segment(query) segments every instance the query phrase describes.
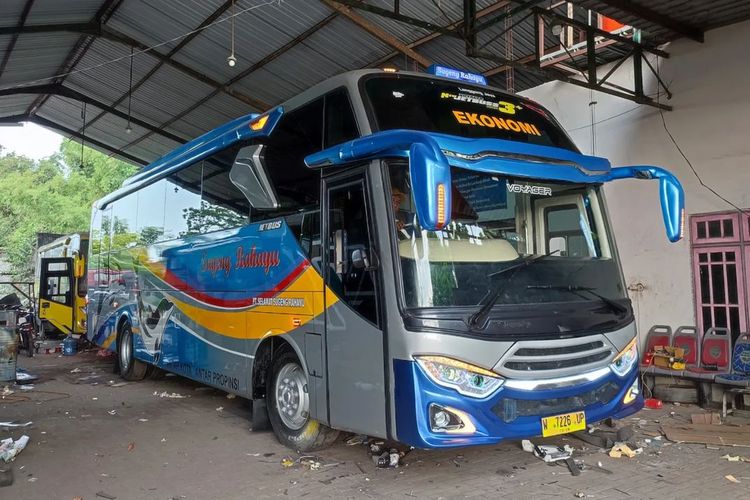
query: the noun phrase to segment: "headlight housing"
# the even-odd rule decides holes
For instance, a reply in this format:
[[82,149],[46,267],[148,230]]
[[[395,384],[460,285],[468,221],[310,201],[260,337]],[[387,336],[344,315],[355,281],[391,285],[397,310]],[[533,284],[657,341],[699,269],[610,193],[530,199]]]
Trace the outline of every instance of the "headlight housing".
[[617,356],[610,365],[610,367],[614,373],[621,377],[625,376],[637,362],[638,360],[637,338],[634,338]]
[[457,360],[441,356],[416,356],[415,359],[430,379],[439,385],[454,389],[464,395],[477,398],[483,398],[489,395],[502,385],[503,380],[497,373]]

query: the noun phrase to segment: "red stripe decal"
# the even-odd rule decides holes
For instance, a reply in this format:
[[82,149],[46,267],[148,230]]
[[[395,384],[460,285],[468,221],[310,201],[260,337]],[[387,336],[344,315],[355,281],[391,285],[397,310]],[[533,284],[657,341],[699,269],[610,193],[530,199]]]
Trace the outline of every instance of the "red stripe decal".
[[[239,299],[220,299],[194,289],[181,279],[169,270],[166,270],[163,280],[176,289],[201,302],[219,307],[236,308],[241,308],[253,305],[254,297]],[[309,261],[305,260],[294,269],[274,287],[256,296],[260,298],[267,298],[272,297],[282,291],[287,287],[309,267]]]

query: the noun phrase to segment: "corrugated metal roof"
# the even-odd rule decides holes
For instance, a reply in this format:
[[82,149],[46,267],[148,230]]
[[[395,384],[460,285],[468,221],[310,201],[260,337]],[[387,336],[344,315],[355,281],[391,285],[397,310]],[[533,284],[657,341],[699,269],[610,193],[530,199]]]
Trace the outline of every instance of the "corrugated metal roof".
[[[231,0],[171,0],[167,3],[144,0],[42,0],[0,0],[0,61],[10,54],[0,78],[0,90],[33,84],[59,83],[127,114],[131,47],[121,40],[129,37],[146,46],[156,46],[151,53],[138,53],[133,61],[133,84],[148,77],[132,94],[131,116],[151,127],[132,125],[132,134],[124,134],[127,120],[88,105],[86,135],[111,149],[149,163],[179,144],[153,130],[157,128],[188,140],[235,117],[254,110],[254,100],[267,105],[278,104],[322,80],[346,70],[371,66],[382,61],[406,69],[415,69],[415,62],[319,0],[236,0],[235,36],[237,67],[231,68],[225,63],[229,53]],[[737,0],[632,0],[631,13],[609,6],[607,0],[574,0],[581,9],[589,8],[643,30],[643,39],[649,43],[661,43],[678,37],[680,32],[632,10],[644,6],[659,15],[700,31],[750,18],[750,2]],[[463,39],[430,35],[426,30],[361,9],[352,9],[360,17],[432,61],[491,74],[490,83],[504,89],[507,77],[496,62],[466,57]],[[37,115],[78,134],[82,130],[81,104],[64,96],[0,95],[0,117],[25,114],[33,102],[40,104]],[[463,15],[463,0],[400,0],[400,13],[444,26],[460,23]],[[104,30],[110,30],[109,39],[62,31],[14,35],[8,31],[17,26],[26,5],[32,5],[25,26],[96,22],[98,12],[106,12]],[[513,17],[513,56],[517,59],[534,53],[535,34],[533,23],[522,12]],[[478,43],[499,56],[505,56],[504,23],[502,19],[479,34]],[[516,91],[543,83],[547,78],[523,69],[513,71]],[[490,8],[492,17],[499,17],[506,7],[498,0],[477,0],[477,12]],[[626,52],[615,44],[597,53],[597,63],[612,61]],[[75,62],[73,73],[58,79],[51,79],[66,60]],[[547,29],[544,43],[550,49],[559,48],[559,41]],[[393,0],[366,0],[371,5],[385,9],[393,9]],[[587,60],[579,53],[569,65],[585,67]],[[215,24],[192,35],[193,30],[212,17]],[[158,60],[174,49],[171,62]],[[230,83],[234,98],[225,89]],[[585,11],[580,9],[578,18],[585,18]],[[74,58],[73,48],[83,55]]]

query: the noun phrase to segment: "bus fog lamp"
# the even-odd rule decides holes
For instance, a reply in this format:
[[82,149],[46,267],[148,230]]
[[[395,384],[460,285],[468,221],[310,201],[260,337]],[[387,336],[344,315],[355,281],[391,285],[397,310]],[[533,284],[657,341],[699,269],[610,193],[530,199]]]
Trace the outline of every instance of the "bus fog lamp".
[[417,356],[415,359],[426,375],[434,382],[442,386],[454,389],[463,395],[480,398],[490,395],[502,385],[503,380],[497,373],[457,360],[441,356]]
[[476,432],[476,428],[467,414],[454,408],[446,407],[433,403],[429,407],[430,426],[432,431],[438,433],[461,434],[472,434]]
[[635,337],[617,356],[610,365],[610,367],[614,373],[621,377],[625,376],[637,362],[638,358],[637,340]]

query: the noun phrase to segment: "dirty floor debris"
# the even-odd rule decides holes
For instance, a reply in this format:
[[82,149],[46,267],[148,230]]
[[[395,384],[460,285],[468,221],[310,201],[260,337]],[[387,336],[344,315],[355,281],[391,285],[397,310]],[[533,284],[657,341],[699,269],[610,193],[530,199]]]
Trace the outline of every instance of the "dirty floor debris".
[[[750,464],[738,457],[750,456],[743,448],[669,442],[662,434],[660,428],[692,425],[691,414],[705,412],[694,406],[665,404],[662,410],[645,410],[621,422],[633,428],[633,436],[623,436],[631,449],[643,449],[633,458],[610,458],[609,450],[570,436],[530,440],[535,445],[573,448],[571,459],[579,474],[574,476],[566,460],[550,464],[523,450],[519,441],[477,448],[431,451],[413,450],[401,456],[398,468],[378,468],[368,446],[374,442],[365,436],[343,435],[333,447],[311,454],[299,454],[280,445],[270,432],[249,433],[251,410],[242,398],[227,398],[226,393],[174,376],[115,387],[121,380],[112,373],[112,358],[98,357],[94,351],[64,358],[55,354],[19,359],[21,366],[39,377],[31,391],[15,390],[14,399],[0,400],[0,422],[17,424],[34,423],[24,427],[0,426],[0,439],[31,437],[24,450],[8,463],[0,461],[1,479],[13,483],[0,488],[0,498],[29,499],[148,499],[347,498],[510,498],[518,499],[558,498],[653,498],[661,500],[678,497],[744,498],[750,479]],[[617,430],[598,423],[606,440],[617,441]],[[387,452],[390,460],[391,444],[383,445],[377,458]],[[76,463],[74,477],[61,463]],[[164,393],[191,397],[180,398],[160,397]],[[733,421],[732,426],[749,422]]]

